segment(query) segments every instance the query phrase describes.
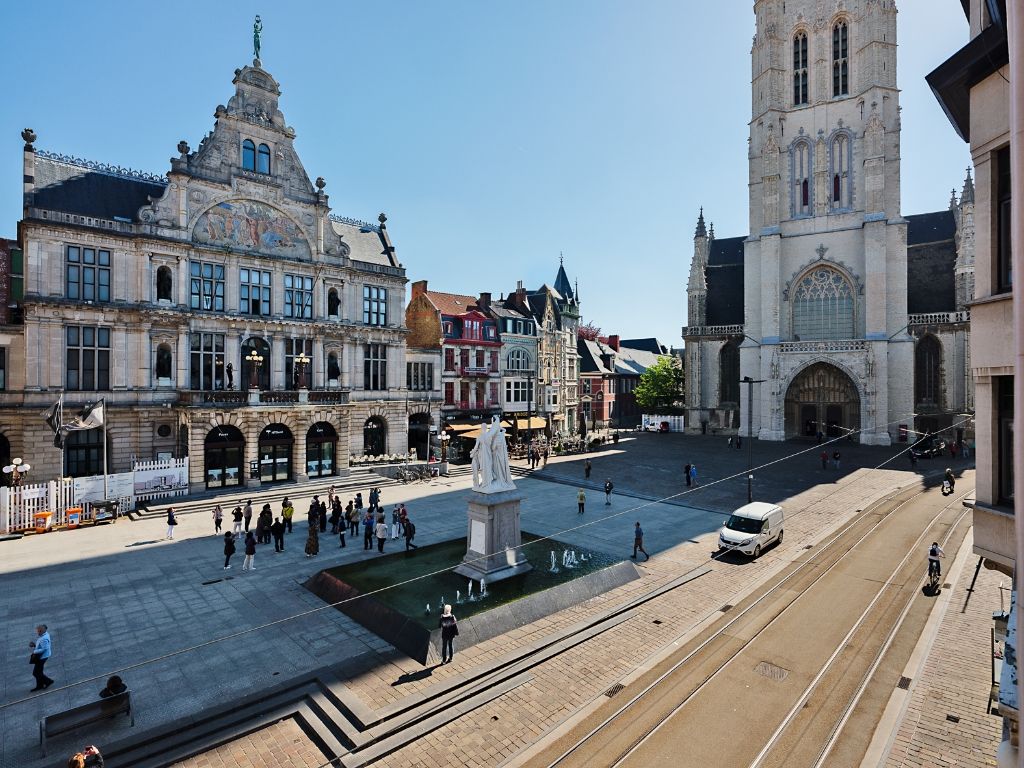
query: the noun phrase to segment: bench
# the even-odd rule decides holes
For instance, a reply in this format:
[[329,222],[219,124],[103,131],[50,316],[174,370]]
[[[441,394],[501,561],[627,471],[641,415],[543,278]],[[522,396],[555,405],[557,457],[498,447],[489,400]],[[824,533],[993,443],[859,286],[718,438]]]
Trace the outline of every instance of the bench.
[[131,706],[131,694],[129,690],[110,697],[93,701],[66,711],[47,716],[41,719],[39,726],[41,755],[46,756],[46,742],[47,738],[64,734],[85,726],[125,713],[130,717],[132,727],[134,724],[134,716]]

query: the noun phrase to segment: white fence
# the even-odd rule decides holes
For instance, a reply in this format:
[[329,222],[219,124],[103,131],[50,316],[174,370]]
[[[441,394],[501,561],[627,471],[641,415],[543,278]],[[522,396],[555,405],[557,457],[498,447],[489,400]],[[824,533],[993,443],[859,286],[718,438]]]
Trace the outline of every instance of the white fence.
[[[92,504],[104,500],[104,483],[101,475],[82,478],[66,478],[62,480],[10,488],[0,488],[0,534],[35,528],[34,515],[39,512],[52,512],[48,524],[51,528],[67,524],[67,509],[75,507],[82,508],[81,521],[93,520]],[[119,501],[118,511],[122,514],[135,509],[139,502],[188,495],[188,457],[181,459],[158,462],[137,462],[132,472],[107,475],[106,499]]]

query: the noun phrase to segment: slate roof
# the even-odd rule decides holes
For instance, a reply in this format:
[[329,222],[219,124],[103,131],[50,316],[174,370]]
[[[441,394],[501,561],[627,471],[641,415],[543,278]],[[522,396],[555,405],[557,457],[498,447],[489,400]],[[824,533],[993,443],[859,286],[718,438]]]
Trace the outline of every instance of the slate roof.
[[907,281],[908,286],[907,303],[907,313],[947,312],[956,310],[955,275],[956,247],[954,237],[956,226],[955,218],[951,210],[906,216],[908,222]]
[[477,297],[465,295],[434,291],[427,290],[424,294],[442,314],[455,316],[462,315],[475,310],[479,311],[477,304]]
[[615,372],[621,375],[632,375],[639,376],[658,362],[660,355],[642,350],[621,347],[620,343],[620,348],[615,357]]
[[578,338],[577,343],[577,351],[580,356],[580,365],[579,369],[581,374],[589,373],[592,374],[609,374],[613,372],[603,364],[602,355],[609,348],[597,341]]
[[665,354],[663,345],[655,338],[651,337],[652,338],[620,340],[620,347],[628,347],[632,349],[644,351],[658,355]]
[[904,216],[908,223],[907,243],[908,247],[920,244],[948,240],[953,241],[956,229],[956,222],[952,210],[943,211]]
[[531,319],[530,314],[522,312],[506,299],[491,303],[490,310],[495,316],[516,319]]
[[709,265],[743,264],[744,258],[744,248],[745,236],[726,238],[717,238],[710,241]]
[[32,207],[108,219],[121,218],[136,222],[139,209],[149,203],[149,197],[162,197],[167,184],[151,180],[100,169],[84,162],[79,163],[70,158],[63,160],[48,157],[46,153],[37,152],[34,163],[35,188],[33,194]]
[[554,285],[554,289],[565,299],[570,300],[574,299],[574,293],[566,273],[564,269],[564,265],[560,264]]
[[380,228],[373,225],[353,220],[340,220],[332,218],[330,222],[332,229],[339,235],[350,250],[349,258],[355,261],[392,266],[397,266],[391,259],[386,251],[386,246]]

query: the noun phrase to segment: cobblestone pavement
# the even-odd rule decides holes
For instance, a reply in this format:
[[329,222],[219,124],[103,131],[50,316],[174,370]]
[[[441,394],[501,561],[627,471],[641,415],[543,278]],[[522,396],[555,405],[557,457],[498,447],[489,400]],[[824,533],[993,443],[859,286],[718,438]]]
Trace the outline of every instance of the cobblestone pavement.
[[[714,446],[722,442],[725,463],[736,462],[722,439],[643,434],[593,456],[593,481],[612,473],[617,490],[609,508],[598,491],[589,491],[585,517],[576,515],[575,488],[538,479],[516,481],[526,497],[521,510],[524,530],[553,535],[573,547],[629,556],[633,521],[642,520],[652,560],[640,566],[644,577],[610,593],[469,649],[458,649],[455,662],[409,684],[395,684],[404,673],[423,669],[335,610],[327,609],[300,585],[320,568],[376,557],[351,540],[344,550],[329,535],[321,538],[321,557],[307,560],[300,551],[307,524],[300,521],[281,555],[261,546],[253,573],[241,573],[238,555],[230,572],[222,569],[221,541],[206,514],[181,515],[174,542],[164,541],[165,525],[155,519],[0,542],[0,568],[5,588],[0,594],[0,665],[0,726],[7,735],[0,746],[0,765],[21,768],[53,764],[38,760],[34,737],[40,717],[93,699],[107,674],[141,663],[123,673],[135,695],[137,732],[328,664],[345,678],[351,660],[371,652],[380,660],[371,672],[354,676],[349,685],[373,708],[504,654],[515,647],[657,586],[707,561],[729,500],[707,501],[717,488],[708,479],[729,472],[715,468]],[[752,564],[742,559],[716,561],[713,572],[645,606],[638,617],[545,664],[530,683],[383,761],[393,765],[450,764],[449,751],[457,744],[472,745],[474,728],[496,735],[477,750],[463,746],[482,765],[494,765],[531,742],[738,594],[750,589],[865,504],[898,486],[923,481],[909,471],[909,463],[898,469],[834,473],[829,478],[784,464],[765,478],[755,497],[784,502],[790,516],[785,544]],[[421,545],[465,535],[468,477],[385,489],[385,502],[407,501]],[[28,694],[32,683],[24,653],[37,622],[49,624],[56,651],[46,670],[58,683],[43,694]],[[677,458],[666,439],[682,446],[708,446],[701,461],[701,486],[671,504],[648,501],[650,497],[685,486],[672,475]],[[546,473],[582,477],[582,456],[552,460]],[[87,734],[98,744],[130,735],[126,723],[109,723]],[[862,448],[866,466],[881,464],[891,450]],[[795,449],[789,444],[760,446],[764,458],[778,458]],[[778,494],[801,475],[806,487],[796,494]],[[54,754],[78,744],[78,736],[53,743]],[[293,494],[300,516],[309,502],[298,486]],[[218,643],[219,638],[273,622],[271,626]],[[745,484],[732,493],[745,497]],[[284,620],[306,610],[302,619]],[[181,655],[179,649],[202,645]]]
[[971,555],[953,587],[953,597],[946,605],[933,642],[917,678],[913,681],[909,699],[884,764],[888,768],[908,766],[963,766],[967,768],[994,766],[996,750],[1001,740],[1002,720],[998,715],[986,713],[990,690],[990,657],[992,613],[1000,609],[1000,586],[1006,587],[1002,592],[1002,605],[1008,608],[1010,578],[996,571],[981,568],[973,593],[967,593],[977,560]]
[[318,768],[326,763],[328,759],[311,741],[294,719],[286,719],[226,744],[202,755],[175,764],[175,768]]

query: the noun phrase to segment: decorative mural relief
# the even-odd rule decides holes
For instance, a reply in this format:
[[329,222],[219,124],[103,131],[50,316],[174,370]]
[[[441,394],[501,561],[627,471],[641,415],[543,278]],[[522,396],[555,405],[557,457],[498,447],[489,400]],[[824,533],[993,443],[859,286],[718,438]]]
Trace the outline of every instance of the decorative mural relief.
[[281,212],[265,204],[249,200],[219,203],[199,217],[193,229],[193,241],[210,245],[253,250],[268,254],[296,257],[309,257],[310,248],[299,227]]

